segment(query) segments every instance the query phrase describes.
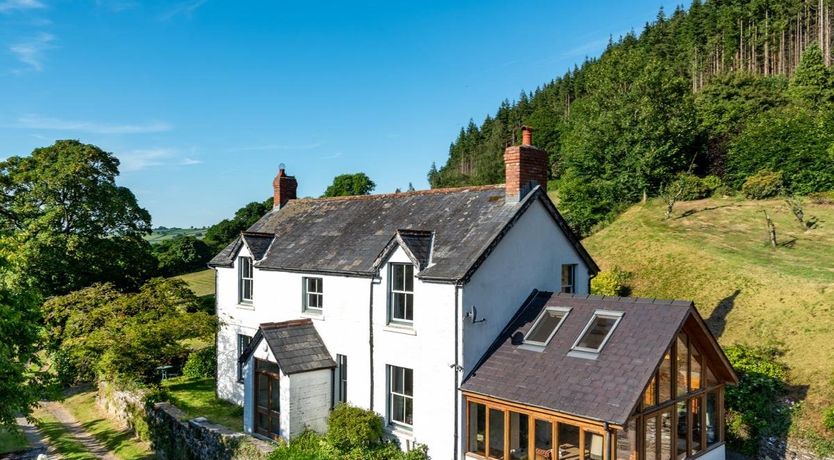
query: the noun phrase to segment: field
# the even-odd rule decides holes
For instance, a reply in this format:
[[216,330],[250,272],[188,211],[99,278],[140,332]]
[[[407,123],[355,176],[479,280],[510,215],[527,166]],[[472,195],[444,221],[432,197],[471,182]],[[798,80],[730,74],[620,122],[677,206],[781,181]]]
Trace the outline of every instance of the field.
[[192,236],[197,238],[201,238],[205,235],[206,228],[190,228],[186,229],[178,228],[168,228],[161,227],[153,229],[151,234],[144,238],[152,244],[161,242],[165,240],[171,239],[182,236]]
[[210,269],[200,271],[177,276],[176,278],[181,279],[186,282],[189,287],[198,297],[202,297],[215,294],[215,277],[214,270]]
[[[808,231],[803,230],[782,200],[746,201],[727,198],[678,203],[671,219],[663,219],[663,206],[658,200],[632,207],[609,226],[585,240],[584,244],[603,270],[617,266],[633,274],[632,295],[648,297],[693,299],[723,346],[737,343],[778,345],[785,352],[784,359],[790,367],[791,398],[801,403],[790,435],[806,437],[809,432],[826,433],[821,421],[823,411],[834,404],[834,285],[834,206],[806,205],[804,214],[819,218],[818,228]],[[763,209],[771,216],[776,226],[778,247],[769,245]]]

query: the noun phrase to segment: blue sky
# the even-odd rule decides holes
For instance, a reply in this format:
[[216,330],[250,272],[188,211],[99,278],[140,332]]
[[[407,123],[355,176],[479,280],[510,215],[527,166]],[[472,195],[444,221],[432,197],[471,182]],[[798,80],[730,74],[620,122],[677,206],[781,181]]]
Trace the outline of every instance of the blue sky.
[[663,6],[670,12],[679,1],[651,0],[615,1],[508,1],[316,2],[191,0],[180,2],[116,0],[0,0],[0,158],[26,154],[57,139],[75,138],[114,153],[122,162],[119,184],[130,187],[152,215],[154,226],[206,226],[232,214],[240,205],[271,196],[271,181],[280,162],[298,179],[300,196],[319,196],[336,174],[364,171],[377,183],[376,192],[390,192],[399,187],[427,188],[426,173],[432,162],[444,163],[450,143],[471,117],[479,122],[501,103],[556,77],[586,57],[599,55],[608,39],[642,27]]

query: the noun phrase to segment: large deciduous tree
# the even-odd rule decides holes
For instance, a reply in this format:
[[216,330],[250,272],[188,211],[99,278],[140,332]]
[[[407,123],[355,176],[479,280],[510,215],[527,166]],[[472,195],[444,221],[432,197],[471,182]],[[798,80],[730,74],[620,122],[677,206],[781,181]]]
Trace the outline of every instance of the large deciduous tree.
[[149,245],[143,238],[150,230],[150,214],[138,205],[135,197],[129,189],[116,184],[119,162],[113,155],[97,147],[74,140],[61,140],[48,147],[35,149],[29,157],[13,156],[0,163],[0,230],[16,248],[24,271],[44,295],[63,294],[99,282],[112,282],[121,287],[136,288],[153,273],[155,263]]
[[366,174],[361,173],[339,175],[335,177],[332,184],[324,191],[323,197],[351,196],[356,195],[368,195],[373,191],[376,185]]
[[273,208],[273,196],[262,202],[252,202],[237,210],[232,219],[225,219],[215,224],[208,228],[205,234],[204,241],[209,247],[212,253],[216,253],[220,251],[240,234],[256,222],[256,221]]

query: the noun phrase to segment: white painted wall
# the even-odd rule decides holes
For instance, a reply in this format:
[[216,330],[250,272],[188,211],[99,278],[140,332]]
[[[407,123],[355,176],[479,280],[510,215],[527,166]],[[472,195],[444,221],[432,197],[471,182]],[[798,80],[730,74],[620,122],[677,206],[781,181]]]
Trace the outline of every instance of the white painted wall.
[[[314,371],[294,374],[288,376],[289,404],[281,411],[289,413],[289,439],[299,435],[308,429],[321,433],[327,432],[327,422],[331,405],[331,385],[332,369],[322,369]],[[282,386],[282,405],[283,405],[284,390]],[[284,380],[282,376],[282,385]]]

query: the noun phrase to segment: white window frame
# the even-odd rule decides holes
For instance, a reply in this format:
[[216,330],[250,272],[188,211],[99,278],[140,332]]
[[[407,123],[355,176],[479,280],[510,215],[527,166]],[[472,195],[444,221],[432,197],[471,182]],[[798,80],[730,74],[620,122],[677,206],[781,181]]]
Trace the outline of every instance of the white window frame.
[[[571,310],[570,308],[562,307],[547,307],[542,310],[524,337],[524,343],[526,344],[545,347],[560,328],[567,318]],[[541,342],[529,339],[530,334],[533,332],[549,311],[552,311],[564,313],[563,317],[559,321],[553,330],[549,335],[545,341]]]
[[[253,260],[251,257],[241,256],[238,259],[238,300],[240,304],[245,304],[249,305],[253,303],[254,291],[254,271]],[[243,297],[245,292],[244,285],[248,282],[249,284],[249,290],[250,298]],[[251,275],[248,277],[244,276],[245,264],[247,264]]]
[[[576,272],[577,264],[562,264],[562,268],[560,272],[560,286],[561,284],[560,292],[572,294],[576,294]],[[570,284],[567,285],[563,284],[562,275],[562,271],[564,271],[564,267],[570,267]],[[565,288],[569,288],[568,292]]]
[[[237,358],[241,356],[243,352],[248,346],[250,344],[253,337],[243,334],[237,333]],[[237,364],[237,383],[243,383],[245,376],[243,372],[244,363],[240,362],[238,359]],[[244,337],[248,338],[246,347],[242,347],[242,338]]]
[[[412,326],[414,322],[414,265],[409,263],[390,263],[388,273],[390,279],[388,285],[388,324]],[[398,318],[394,317],[394,299],[396,294],[404,294],[407,298],[410,296],[411,315],[412,319]],[[395,277],[393,272],[397,269],[404,267],[411,267],[412,279],[412,291],[405,290],[405,286],[401,291],[394,288]],[[404,282],[406,278],[403,276]]]
[[[411,424],[395,420],[393,419],[394,396],[403,398],[403,407],[406,408],[405,400],[411,400],[412,415],[412,419],[414,414],[414,373],[413,369],[391,365],[387,365],[388,371],[388,377],[387,394],[388,405],[387,410],[389,423],[396,426],[404,427],[408,429],[413,428],[413,419]],[[410,371],[412,375],[411,383],[412,381],[411,396],[404,393],[397,393],[393,391],[394,372],[401,371],[403,372],[402,379],[405,386],[405,371]]]
[[[323,278],[319,277],[308,277],[302,277],[303,307],[303,312],[322,313],[323,311]],[[318,291],[311,291],[309,287],[309,281],[318,281],[320,287]],[[310,296],[318,296],[320,300],[317,308],[310,305]]]
[[[593,315],[581,332],[571,348],[572,351],[587,352],[585,353],[599,354],[610,339],[616,329],[625,312],[606,310],[595,310]],[[577,346],[598,317],[613,319],[616,320],[597,349]]]

